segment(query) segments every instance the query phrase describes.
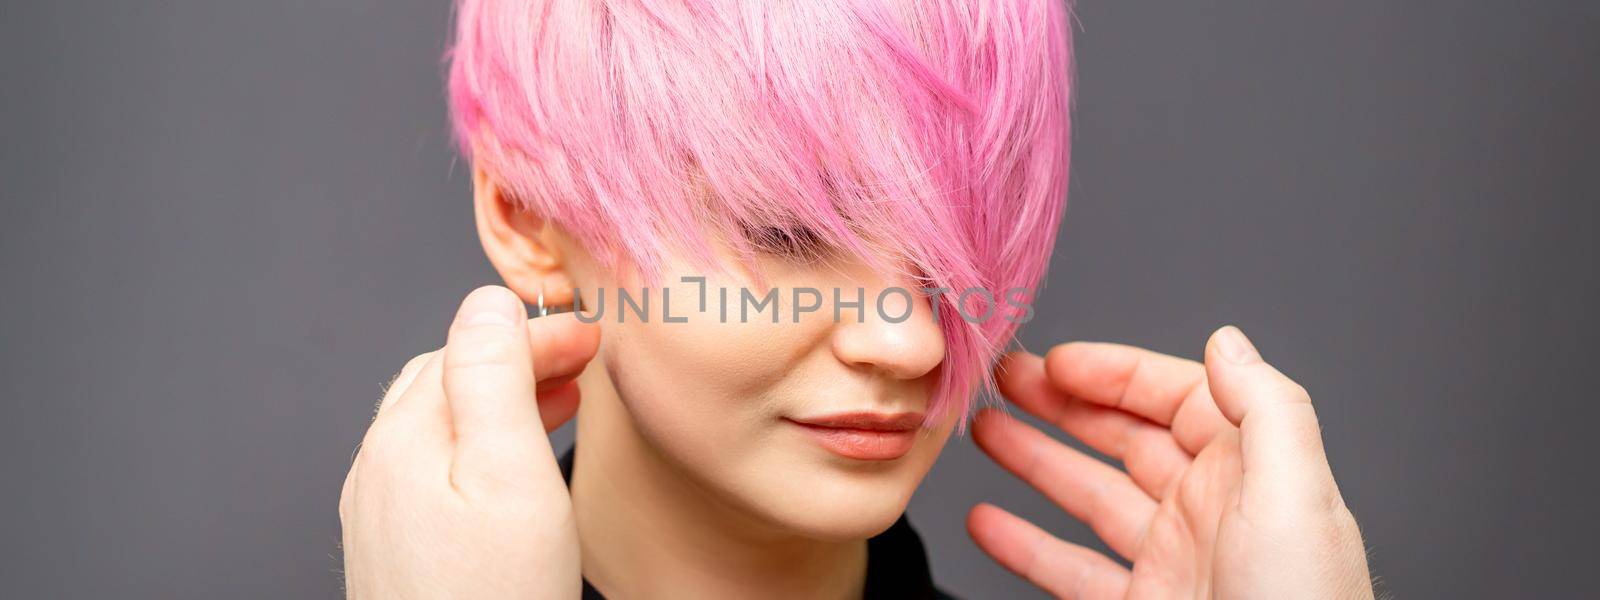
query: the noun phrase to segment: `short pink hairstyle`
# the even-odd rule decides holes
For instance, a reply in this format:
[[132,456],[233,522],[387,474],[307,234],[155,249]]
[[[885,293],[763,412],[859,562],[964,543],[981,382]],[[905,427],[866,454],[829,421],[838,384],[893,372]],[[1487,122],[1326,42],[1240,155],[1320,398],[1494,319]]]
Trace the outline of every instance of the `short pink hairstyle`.
[[[516,201],[567,231],[610,269],[630,268],[656,282],[666,253],[678,251],[715,272],[711,239],[730,240],[744,257],[754,255],[740,229],[753,224],[802,231],[925,288],[1028,289],[1028,303],[1041,283],[1063,213],[1069,173],[1071,92],[1074,78],[1069,0],[457,0],[455,37],[448,54],[448,100],[456,139],[469,159],[493,166]],[[940,295],[940,326],[948,347],[928,418],[959,410],[964,427],[976,391],[992,389],[991,363],[1013,338],[1017,325],[1001,317],[973,323],[956,314],[954,294]]]

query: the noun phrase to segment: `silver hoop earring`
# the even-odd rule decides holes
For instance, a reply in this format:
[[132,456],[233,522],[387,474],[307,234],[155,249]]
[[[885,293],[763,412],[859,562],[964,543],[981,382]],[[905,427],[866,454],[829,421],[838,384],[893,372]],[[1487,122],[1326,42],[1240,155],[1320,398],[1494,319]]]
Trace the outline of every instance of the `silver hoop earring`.
[[536,312],[539,317],[543,317],[548,315],[548,310],[544,300],[544,292],[542,283],[541,283],[537,297],[537,301]]

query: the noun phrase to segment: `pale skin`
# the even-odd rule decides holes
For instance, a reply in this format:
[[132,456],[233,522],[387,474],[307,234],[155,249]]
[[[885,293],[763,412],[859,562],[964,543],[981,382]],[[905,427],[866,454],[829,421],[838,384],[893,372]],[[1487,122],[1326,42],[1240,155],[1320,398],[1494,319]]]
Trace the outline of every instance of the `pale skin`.
[[1094,551],[1059,539],[1001,509],[983,503],[970,511],[967,528],[980,547],[1007,568],[1061,598],[1369,598],[1373,596],[1361,534],[1340,494],[1325,456],[1316,417],[1307,391],[1264,361],[1241,331],[1229,325],[1212,334],[1201,363],[1116,344],[1070,343],[1056,346],[1043,358],[1023,352],[1007,356],[997,372],[1003,394],[1013,403],[1125,465],[1122,470],[1094,459],[990,408],[981,413],[974,428],[975,439],[986,453],[1091,527],[1112,550],[1133,563],[1132,571]]
[[[491,171],[480,167],[475,177],[479,236],[508,287],[480,287],[464,299],[441,349],[411,359],[388,388],[344,485],[340,501],[348,595],[353,598],[494,597],[576,598],[585,575],[611,598],[649,597],[650,589],[691,590],[694,597],[858,597],[866,566],[864,539],[892,523],[948,436],[950,423],[931,431],[899,465],[866,475],[826,472],[805,482],[828,500],[862,506],[853,519],[808,520],[816,510],[787,511],[780,504],[794,494],[761,495],[762,480],[697,480],[692,465],[676,483],[658,475],[700,455],[691,441],[674,442],[671,420],[649,417],[650,404],[627,400],[600,356],[614,362],[632,338],[663,344],[642,330],[608,334],[565,313],[530,320],[523,305],[542,292],[548,305],[569,302],[572,285],[595,277],[582,252],[548,224],[510,208]],[[1042,357],[1020,352],[1005,356],[995,373],[1009,401],[1124,464],[1122,469],[1100,463],[991,408],[978,414],[972,434],[986,453],[1088,525],[1134,568],[1062,540],[988,503],[973,507],[967,525],[976,543],[1000,564],[1057,597],[1371,597],[1364,545],[1327,464],[1310,399],[1305,390],[1267,364],[1235,327],[1213,333],[1202,364],[1118,344],[1060,344]],[[767,342],[817,381],[784,381],[763,388],[762,402],[789,408],[792,398],[772,391],[838,379],[834,362],[849,364],[863,393],[910,407],[939,362],[911,350],[928,348],[938,330],[894,328],[870,322],[839,330],[824,326]],[[561,477],[547,433],[579,414],[579,465],[571,491]],[[605,526],[642,507],[641,520],[618,530]],[[810,457],[775,440],[781,459]],[[760,358],[738,375],[758,382]],[[654,378],[649,382],[666,391],[687,383]],[[644,541],[623,537],[642,528],[658,534]],[[715,470],[738,473],[744,465],[732,462]],[[656,552],[627,552],[645,542]]]

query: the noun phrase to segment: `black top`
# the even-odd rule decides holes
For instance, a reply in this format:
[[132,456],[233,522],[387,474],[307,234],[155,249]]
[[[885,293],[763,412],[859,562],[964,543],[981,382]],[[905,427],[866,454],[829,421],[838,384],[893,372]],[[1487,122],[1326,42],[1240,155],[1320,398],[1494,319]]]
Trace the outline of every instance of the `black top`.
[[[887,531],[868,539],[868,564],[863,598],[869,600],[891,598],[911,600],[957,600],[953,596],[933,585],[924,547],[919,536],[910,524],[906,516],[902,515]],[[559,464],[564,480],[570,482],[575,446],[568,449],[559,457]],[[584,578],[582,600],[605,600],[604,596]]]

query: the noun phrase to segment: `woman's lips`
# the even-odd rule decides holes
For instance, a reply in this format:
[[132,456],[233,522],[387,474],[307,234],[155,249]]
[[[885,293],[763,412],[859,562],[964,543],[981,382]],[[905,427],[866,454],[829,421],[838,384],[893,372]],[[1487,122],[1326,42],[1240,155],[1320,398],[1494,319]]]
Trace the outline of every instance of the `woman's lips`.
[[885,461],[899,458],[909,452],[915,442],[918,429],[923,420],[921,413],[888,413],[854,412],[810,417],[786,419],[806,432],[825,449],[844,457],[859,460]]

